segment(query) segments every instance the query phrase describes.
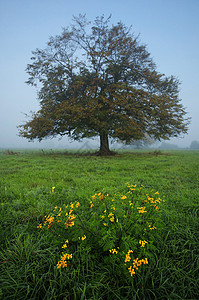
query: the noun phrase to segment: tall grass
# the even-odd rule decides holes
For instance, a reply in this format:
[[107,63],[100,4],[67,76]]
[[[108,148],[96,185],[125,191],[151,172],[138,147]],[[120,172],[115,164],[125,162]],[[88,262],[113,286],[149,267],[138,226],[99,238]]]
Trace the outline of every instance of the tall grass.
[[[21,151],[10,153],[1,151],[0,156],[0,244],[1,248],[0,255],[0,299],[147,299],[198,299],[199,281],[198,246],[199,180],[199,151],[192,151],[149,152],[143,151],[127,153],[122,152],[113,157],[101,157],[50,151]],[[148,266],[131,281],[126,280],[113,265],[111,269],[103,265],[97,265],[89,259],[83,266],[80,260],[73,268],[60,271],[56,266],[60,256],[60,248],[53,236],[44,234],[38,230],[37,226],[43,221],[44,215],[48,214],[56,205],[61,205],[76,201],[83,203],[90,199],[93,194],[103,189],[110,194],[120,191],[126,182],[145,186],[145,188],[157,190],[164,196],[166,201],[162,210],[162,227],[157,230],[155,244],[156,248],[153,252]],[[55,187],[53,194],[51,188]]]

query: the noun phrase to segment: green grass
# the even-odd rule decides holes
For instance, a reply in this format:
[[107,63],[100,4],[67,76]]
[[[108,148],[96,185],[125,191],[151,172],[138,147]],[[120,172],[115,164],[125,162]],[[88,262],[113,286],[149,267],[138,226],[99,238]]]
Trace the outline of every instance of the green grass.
[[[124,299],[187,299],[191,300],[198,299],[199,283],[199,264],[198,260],[199,222],[199,151],[187,151],[151,152],[143,151],[123,152],[111,157],[100,157],[70,153],[47,151],[18,151],[11,153],[0,151],[0,245],[1,249],[0,256],[0,299]],[[93,261],[88,261],[86,266],[82,266],[81,262],[69,272],[64,268],[61,273],[55,266],[60,257],[59,247],[51,236],[44,235],[37,229],[37,225],[43,220],[43,216],[52,211],[55,205],[60,205],[77,200],[81,203],[88,200],[94,193],[103,189],[108,193],[121,191],[126,182],[142,185],[149,189],[158,190],[166,199],[162,213],[163,227],[157,231],[156,248],[147,267],[130,282],[125,281],[122,275],[112,269],[95,265]],[[51,188],[55,186],[55,192],[51,193]]]

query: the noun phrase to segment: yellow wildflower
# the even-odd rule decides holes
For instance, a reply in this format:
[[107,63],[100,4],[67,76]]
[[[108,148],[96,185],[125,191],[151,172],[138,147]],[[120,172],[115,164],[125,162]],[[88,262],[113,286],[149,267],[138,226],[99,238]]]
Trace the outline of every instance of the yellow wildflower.
[[147,212],[145,209],[145,207],[137,207],[138,211],[138,212],[143,214],[143,213]]
[[67,245],[69,242],[67,239],[62,247],[63,248],[67,248]]
[[135,273],[134,267],[133,269],[131,265],[128,269],[132,277],[134,275]]
[[152,228],[151,225],[148,225],[148,226],[150,229],[151,230],[157,229],[157,227],[153,226]]
[[95,200],[96,198],[96,194],[92,196],[92,199]]
[[75,226],[74,225],[74,221],[72,221],[76,218],[74,214],[72,215],[70,215],[65,224],[63,225],[65,225],[65,229],[69,227]]
[[142,265],[140,264],[148,264],[148,262],[147,258],[139,260],[138,258],[137,258],[133,260],[133,266],[130,266],[128,269],[131,274],[131,276],[135,274],[135,269],[138,270],[138,267]]
[[149,243],[148,242],[144,240],[144,241],[139,240],[139,244],[141,244],[141,247],[145,247],[145,244]]
[[66,259],[72,259],[72,254],[71,254],[66,253],[62,255],[61,259],[57,264],[57,269],[59,269],[61,267],[67,267]]
[[72,254],[65,254],[66,258],[68,259],[72,259]]
[[126,255],[125,259],[125,263],[130,261],[131,259],[130,254],[133,253],[133,250],[129,250],[127,254]]
[[141,261],[145,264],[148,264],[148,259],[146,258]]
[[115,248],[108,251],[112,254],[117,254],[118,252]]
[[46,221],[45,219],[44,223],[49,223],[48,228],[49,229],[53,224],[54,220],[54,216],[46,216]]

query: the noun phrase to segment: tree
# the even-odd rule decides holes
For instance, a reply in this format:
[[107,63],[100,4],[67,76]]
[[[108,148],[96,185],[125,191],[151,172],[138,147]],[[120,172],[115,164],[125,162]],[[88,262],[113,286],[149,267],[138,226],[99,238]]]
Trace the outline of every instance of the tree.
[[40,87],[38,95],[40,102],[40,109],[31,115],[31,119],[24,124],[19,126],[19,135],[32,140],[37,138],[40,142],[43,138],[67,135],[74,140],[78,140],[88,137],[100,136],[100,154],[110,154],[109,145],[109,137],[128,143],[142,140],[146,135],[154,140],[167,139],[187,132],[189,120],[185,118],[186,113],[178,97],[179,91],[179,81],[172,76],[167,77],[157,72],[156,67],[145,45],[141,45],[137,37],[121,21],[115,25],[110,25],[110,18],[98,17],[92,23],[87,21],[85,15],[73,18],[73,24],[68,28],[63,29],[62,35],[51,37],[45,50],[36,49],[33,53],[32,63],[28,65],[26,70],[29,75],[28,84]]
[[190,149],[199,149],[199,141],[192,141],[190,147]]

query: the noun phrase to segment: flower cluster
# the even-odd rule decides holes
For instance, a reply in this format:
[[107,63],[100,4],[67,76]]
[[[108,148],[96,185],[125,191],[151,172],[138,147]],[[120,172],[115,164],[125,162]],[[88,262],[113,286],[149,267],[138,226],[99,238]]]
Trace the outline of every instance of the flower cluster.
[[137,207],[139,213],[142,214],[147,212],[145,209],[145,207]]
[[[112,254],[118,254],[118,250],[117,251],[114,247],[114,249],[110,249],[109,252]],[[120,248],[116,248],[118,249]]]
[[144,241],[139,240],[139,244],[141,244],[141,247],[145,247],[145,244],[149,243],[148,242],[144,240]]
[[148,264],[148,262],[147,258],[139,260],[138,258],[137,258],[133,260],[133,266],[130,266],[128,269],[132,277],[135,273],[135,270],[138,270],[138,267],[142,265],[140,264]]
[[43,222],[46,223],[48,224],[48,229],[53,225],[54,221],[54,216],[45,216],[46,220]]
[[63,248],[67,248],[69,246],[67,245],[69,242],[70,241],[66,240],[62,247]]
[[76,217],[74,214],[73,215],[69,215],[68,219],[67,220],[64,225],[65,225],[65,229],[69,227],[70,227],[74,226],[74,220]]
[[86,239],[86,235],[85,235],[81,237],[78,237],[78,239],[83,241],[84,240]]
[[62,256],[60,260],[57,264],[57,269],[61,268],[62,266],[62,268],[67,267],[67,261],[66,260],[72,259],[72,254],[64,253],[62,253]]
[[[148,262],[147,258],[143,259],[140,259],[140,260],[137,258],[133,260],[133,266],[131,265],[128,269],[132,277],[135,273],[135,270],[138,270],[138,267],[142,265],[140,264],[148,264]],[[126,255],[125,259],[125,263],[127,263],[131,261],[131,257],[130,254],[134,252],[133,250],[129,250],[127,254]]]
[[[55,206],[53,212],[45,217],[43,225],[39,224],[37,227],[43,229],[51,229],[48,234],[53,234],[53,239],[57,235],[57,239],[66,253],[62,253],[60,260],[57,264],[58,269],[77,265],[75,261],[80,260],[82,264],[87,264],[89,259],[91,260],[95,259],[96,265],[99,261],[107,263],[114,264],[114,267],[124,271],[124,273],[133,276],[138,270],[139,266],[148,264],[148,258],[140,259],[147,256],[151,249],[154,249],[152,236],[156,233],[153,231],[159,227],[158,223],[161,205],[164,201],[160,199],[159,192],[149,191],[146,192],[143,186],[138,186],[127,183],[127,187],[123,188],[121,192],[110,195],[106,191],[96,193],[88,199],[83,199],[80,206],[79,201],[69,202],[65,204],[61,207]],[[54,193],[55,186],[52,190]]]
[[157,229],[157,227],[153,226],[152,226],[149,224],[148,226],[150,230],[152,230]]
[[111,222],[114,222],[114,214],[112,212],[108,214],[108,217]]
[[[145,203],[149,203],[151,205],[149,206],[153,206],[157,211],[160,207],[159,206],[162,202],[166,202],[159,197],[156,199],[153,198],[155,197],[151,197],[147,194],[146,193],[147,199],[146,201],[145,199]],[[159,192],[158,191],[153,194],[158,195],[159,195]]]
[[127,254],[126,255],[125,259],[125,263],[130,261],[131,259],[130,254],[133,253],[133,250],[129,250]]

